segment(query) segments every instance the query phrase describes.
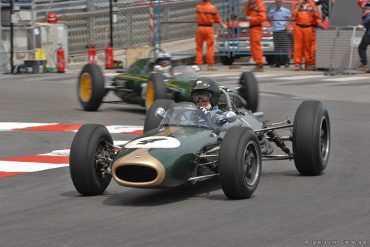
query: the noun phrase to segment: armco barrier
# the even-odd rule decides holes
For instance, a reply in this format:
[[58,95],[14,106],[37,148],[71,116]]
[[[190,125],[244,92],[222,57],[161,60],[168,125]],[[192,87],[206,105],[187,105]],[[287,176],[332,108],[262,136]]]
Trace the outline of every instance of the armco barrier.
[[[351,70],[355,69],[360,65],[360,61],[358,53],[358,46],[364,33],[364,30],[360,30],[355,27],[338,27],[333,29],[327,30],[318,30],[317,33],[316,61],[316,68],[321,69],[347,70]],[[370,58],[370,52],[368,48],[367,53],[368,58]]]

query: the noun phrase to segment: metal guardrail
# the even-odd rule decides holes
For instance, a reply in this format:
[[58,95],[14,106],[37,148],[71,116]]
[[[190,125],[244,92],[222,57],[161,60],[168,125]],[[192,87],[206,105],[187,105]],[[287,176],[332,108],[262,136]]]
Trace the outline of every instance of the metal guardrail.
[[[85,53],[87,44],[95,44],[98,50],[105,48],[109,42],[109,12],[105,5],[102,1],[96,0],[95,5],[96,9],[103,9],[97,11],[81,13],[66,14],[60,17],[68,25],[69,49],[71,55]],[[132,47],[136,47],[150,44],[149,15],[149,5],[147,0],[145,3],[136,2],[135,4],[130,3],[120,3],[119,0],[117,4],[118,10],[118,21],[114,25],[114,46],[118,49],[124,49]],[[168,25],[163,25],[160,29],[161,42],[179,40],[194,37],[195,31],[195,15],[194,10],[199,1],[191,0],[192,1],[173,2],[173,1],[161,3],[155,7],[160,7],[160,16],[157,16],[157,21],[164,22],[175,22],[178,24]],[[220,0],[215,2],[221,2]]]

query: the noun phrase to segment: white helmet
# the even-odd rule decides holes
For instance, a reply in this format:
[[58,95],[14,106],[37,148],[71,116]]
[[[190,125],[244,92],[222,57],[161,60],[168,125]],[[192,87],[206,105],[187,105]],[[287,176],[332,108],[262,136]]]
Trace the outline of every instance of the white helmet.
[[158,52],[157,54],[156,52],[156,57],[155,61],[157,64],[161,61],[166,60],[171,61],[171,55],[169,53],[165,52]]

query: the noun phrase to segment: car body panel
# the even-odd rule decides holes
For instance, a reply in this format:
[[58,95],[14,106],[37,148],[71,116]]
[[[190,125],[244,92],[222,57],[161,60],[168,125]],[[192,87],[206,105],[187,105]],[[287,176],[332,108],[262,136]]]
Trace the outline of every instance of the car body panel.
[[[146,86],[149,80],[153,65],[150,58],[146,58],[144,59],[140,59],[130,66],[125,73],[120,74],[114,77],[112,84],[115,88],[113,90],[118,97],[120,97],[123,102],[142,105],[143,107],[145,104],[145,98]],[[171,78],[166,78],[164,82],[166,85],[168,98],[175,100],[176,102],[183,101],[191,101],[191,91],[192,83],[198,76],[194,71],[189,73],[190,67],[188,66],[180,65],[178,66],[173,66],[174,74]]]

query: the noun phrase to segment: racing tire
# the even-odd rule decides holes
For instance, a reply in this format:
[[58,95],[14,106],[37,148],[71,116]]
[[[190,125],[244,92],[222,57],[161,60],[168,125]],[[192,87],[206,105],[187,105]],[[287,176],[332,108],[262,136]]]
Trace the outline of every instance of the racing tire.
[[100,106],[107,91],[104,87],[104,77],[101,69],[98,65],[94,64],[86,64],[81,71],[78,78],[78,82],[77,89],[78,99],[81,105],[85,111],[96,111]]
[[167,111],[170,107],[171,107],[176,103],[172,100],[164,99],[160,99],[155,101],[146,113],[146,115],[144,125],[144,133],[154,129],[157,128],[162,120],[162,119],[155,116],[155,113],[156,109],[160,107]]
[[147,111],[157,99],[164,99],[168,98],[166,93],[167,89],[165,84],[163,75],[159,73],[151,73],[147,84],[145,102],[145,107]]
[[230,199],[242,199],[249,198],[257,188],[260,179],[262,166],[262,159],[259,142],[257,136],[251,128],[243,127],[234,127],[228,130],[222,142],[220,150],[219,161],[219,180],[224,194]]
[[326,167],[328,162],[330,151],[330,121],[327,109],[323,107],[322,103],[319,101],[305,101],[300,104],[295,115],[293,129],[293,157],[296,168],[301,175],[310,176],[320,175]]
[[257,80],[252,72],[243,72],[240,77],[239,81],[240,87],[238,90],[238,94],[247,102],[246,108],[252,112],[256,112],[258,108],[259,98],[259,92]]
[[[75,136],[73,140],[70,152],[69,166],[71,178],[75,188],[81,194],[87,196],[94,196],[103,194],[110,182],[112,177],[111,174],[105,174],[101,171],[103,164],[98,160],[97,155],[103,153],[109,156],[109,158],[113,159],[114,151],[112,138],[106,127],[102,125],[92,124],[86,124],[81,127]],[[108,145],[111,149],[107,149]]]
[[224,65],[232,65],[235,59],[235,57],[221,56],[220,57],[221,63]]

